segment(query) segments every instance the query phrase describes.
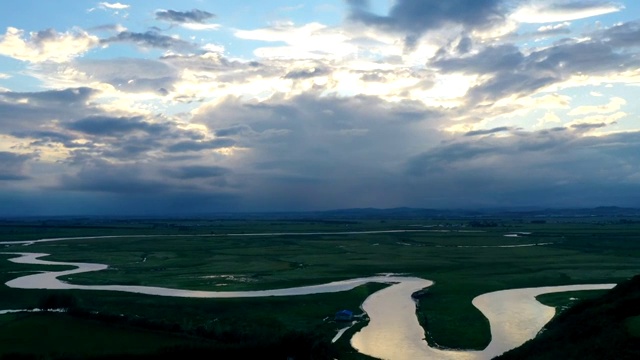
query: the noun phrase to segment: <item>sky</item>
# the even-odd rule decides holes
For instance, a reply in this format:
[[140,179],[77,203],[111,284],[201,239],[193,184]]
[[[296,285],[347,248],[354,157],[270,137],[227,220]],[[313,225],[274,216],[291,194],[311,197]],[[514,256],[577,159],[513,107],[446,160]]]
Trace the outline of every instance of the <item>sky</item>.
[[640,206],[640,2],[632,0],[381,0],[255,1],[166,0],[109,2],[66,0],[7,0],[0,5],[0,216],[47,215],[183,215],[224,212],[301,211],[373,207],[467,208]]

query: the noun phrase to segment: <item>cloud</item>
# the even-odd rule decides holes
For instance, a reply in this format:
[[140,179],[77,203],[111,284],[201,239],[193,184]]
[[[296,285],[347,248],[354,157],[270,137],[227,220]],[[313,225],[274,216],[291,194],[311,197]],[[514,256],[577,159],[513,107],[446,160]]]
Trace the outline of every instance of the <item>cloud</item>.
[[612,46],[624,48],[632,48],[640,46],[640,21],[637,20],[614,25],[596,34],[602,41]]
[[484,130],[480,130],[470,131],[465,134],[465,136],[469,136],[488,135],[503,132],[509,131],[513,130],[513,128],[506,126],[501,126],[503,127],[498,127],[490,129]]
[[157,20],[159,20],[177,23],[189,23],[204,24],[208,20],[216,17],[215,14],[210,13],[206,11],[195,9],[189,11],[160,10],[156,11],[155,15]]
[[30,178],[26,173],[25,164],[32,156],[27,155],[12,153],[13,152],[0,151],[0,181],[6,181],[25,180]]
[[97,111],[89,102],[100,93],[92,88],[81,87],[61,90],[51,90],[39,92],[0,92],[0,133],[6,133],[24,130],[32,130],[40,126],[62,119],[67,119],[86,115],[86,113]]
[[101,2],[97,5],[102,8],[106,8],[116,10],[122,10],[127,9],[131,6],[127,4],[123,4],[118,2],[114,3],[105,2]]
[[433,0],[399,0],[394,3],[386,15],[373,14],[369,9],[369,1],[364,0],[350,0],[350,13],[349,18],[354,21],[389,30],[404,33],[407,46],[413,46],[424,33],[447,26],[459,25],[468,31],[478,28],[487,28],[502,22],[505,18],[501,6],[501,0],[451,0],[447,1]]
[[222,26],[219,24],[211,24],[191,23],[182,23],[181,26],[187,29],[192,30],[200,31],[203,30],[216,30],[220,28]]
[[148,92],[160,94],[163,93],[161,89],[172,90],[173,86],[179,79],[179,70],[173,66],[164,61],[147,59],[127,58],[116,58],[118,59],[96,60],[84,60],[80,62],[73,62],[72,67],[78,72],[74,73],[67,71],[67,74],[74,74],[73,79],[79,82],[100,81],[98,82],[109,84],[120,91],[127,93],[133,93]]
[[205,141],[184,141],[178,142],[167,147],[167,152],[194,152],[206,150],[212,150],[230,147],[234,146],[237,143],[231,139],[219,138],[221,139],[217,139]]
[[196,48],[193,44],[175,37],[163,35],[155,31],[149,31],[142,33],[123,31],[112,37],[101,40],[101,44],[122,43],[120,42],[128,43],[132,43],[143,48],[154,48],[178,50],[186,50]]
[[536,36],[545,35],[547,36],[552,35],[568,34],[571,33],[570,27],[571,23],[569,22],[565,22],[557,24],[540,26],[534,35]]
[[[255,48],[254,59],[231,58],[207,39],[168,36],[159,29],[146,32],[111,26],[101,28],[102,46],[88,57],[73,56],[64,61],[21,64],[25,70],[2,82],[10,85],[32,75],[46,91],[0,91],[0,150],[9,153],[0,167],[0,173],[12,163],[11,175],[3,175],[12,188],[46,189],[49,195],[81,197],[91,204],[126,204],[141,211],[158,211],[159,206],[220,209],[230,205],[246,210],[282,210],[369,206],[415,206],[450,207],[579,204],[607,201],[606,194],[617,203],[632,202],[622,196],[638,193],[638,135],[634,130],[632,99],[635,89],[620,84],[638,82],[640,22],[598,25],[566,38],[552,36],[571,33],[569,22],[522,27],[529,33],[490,36],[485,34],[515,21],[507,16],[516,5],[529,6],[531,1],[389,1],[389,12],[377,13],[363,1],[350,1],[350,18],[345,23],[328,26],[320,23],[275,23],[260,29],[235,31],[236,41]],[[189,11],[159,10],[154,17],[175,27],[216,28],[208,16]],[[35,47],[69,33],[48,32],[35,36],[19,35],[24,43]],[[112,58],[114,44],[131,44],[137,47]],[[568,14],[570,2],[542,2],[545,9],[562,7]],[[601,99],[581,96],[590,92],[605,94]],[[606,83],[618,88],[607,94]],[[404,41],[415,46],[407,53]],[[589,2],[593,8],[606,2]]]
[[604,77],[636,69],[640,64],[640,60],[634,55],[634,47],[640,42],[634,38],[638,31],[637,26],[627,24],[592,33],[588,40],[577,40],[569,39],[550,46],[525,53],[514,44],[490,45],[470,56],[462,57],[451,55],[434,58],[431,64],[444,73],[462,73],[470,75],[482,75],[482,80],[477,82],[466,94],[467,105],[471,107],[483,102],[493,102],[505,98],[527,96],[554,85],[571,81],[577,74]]
[[82,30],[78,29],[69,32],[59,33],[53,29],[49,29],[36,32],[31,32],[28,39],[24,39],[24,31],[13,27],[9,27],[4,35],[0,36],[0,55],[5,55],[23,61],[34,63],[51,62],[60,63],[69,61],[85,53],[101,43],[98,38]]
[[313,67],[305,69],[297,70],[293,70],[287,73],[284,77],[287,79],[304,79],[311,78],[328,74],[330,70],[325,68],[319,67]]
[[23,138],[36,139],[30,143],[30,146],[45,146],[49,144],[56,143],[64,144],[63,145],[68,148],[72,148],[78,146],[85,146],[73,143],[77,139],[75,136],[52,130],[23,130],[21,131],[15,131],[10,134],[13,136],[19,138]]
[[406,169],[408,175],[415,178],[414,186],[423,185],[416,193],[417,197],[423,197],[442,204],[447,200],[436,197],[438,193],[448,194],[448,206],[457,206],[473,207],[475,203],[492,206],[510,206],[517,204],[560,207],[565,206],[593,206],[606,203],[617,203],[632,204],[634,200],[624,200],[632,188],[640,188],[640,183],[631,184],[629,178],[638,173],[639,145],[635,143],[640,137],[638,132],[598,137],[582,137],[582,130],[597,128],[600,124],[533,132],[519,132],[516,136],[500,137],[485,137],[481,139],[460,139],[440,145],[409,160]]
[[104,24],[106,25],[101,25],[92,27],[87,30],[91,31],[95,31],[102,32],[102,31],[119,33],[128,30],[123,25],[119,24]]
[[142,117],[122,117],[94,116],[66,123],[65,127],[70,130],[82,132],[86,134],[98,136],[116,136],[137,131],[142,131],[151,134],[158,134],[168,130],[167,125],[155,124],[144,121]]
[[172,177],[185,180],[188,179],[216,178],[221,177],[229,173],[229,170],[223,167],[217,166],[202,166],[195,165],[193,166],[183,166],[176,169],[172,169],[168,170],[169,175]]
[[62,190],[84,191],[98,193],[137,194],[156,194],[168,190],[169,187],[161,181],[152,178],[145,174],[139,167],[130,165],[112,165],[102,162],[94,165],[84,167],[75,175],[66,174],[62,176],[57,189]]
[[546,23],[570,21],[621,11],[624,7],[617,3],[606,1],[568,1],[543,2],[531,2],[521,7],[510,16],[515,20],[522,23]]
[[255,133],[251,127],[247,125],[236,125],[227,128],[219,129],[215,131],[215,135],[219,137],[225,137],[239,135],[253,134]]
[[77,88],[72,88],[61,90],[50,90],[39,92],[8,92],[0,93],[0,96],[5,98],[27,103],[31,103],[64,104],[72,105],[85,102],[97,94],[98,92],[93,89],[85,87],[81,87]]
[[572,116],[576,116],[592,114],[605,114],[612,113],[618,111],[621,107],[627,103],[625,99],[618,97],[613,97],[608,104],[600,105],[592,105],[582,106],[576,107],[569,111],[567,115]]
[[257,48],[254,52],[258,57],[276,59],[323,59],[340,58],[351,55],[357,54],[358,48],[353,44],[349,43],[350,38],[340,28],[331,28],[316,22],[305,24],[299,27],[290,22],[280,22],[266,28],[251,30],[237,30],[234,34],[237,38],[252,40],[256,40],[268,42],[283,42],[287,45],[281,45]]
[[572,128],[580,130],[591,130],[600,128],[605,127],[609,124],[606,123],[577,123],[579,124],[575,124],[571,125]]

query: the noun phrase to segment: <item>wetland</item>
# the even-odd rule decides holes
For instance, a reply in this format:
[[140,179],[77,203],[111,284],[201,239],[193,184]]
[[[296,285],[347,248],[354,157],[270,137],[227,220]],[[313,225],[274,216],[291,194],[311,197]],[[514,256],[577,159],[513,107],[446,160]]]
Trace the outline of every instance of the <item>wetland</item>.
[[[422,219],[417,229],[415,220],[381,220],[361,219],[339,222],[271,220],[267,221],[191,220],[90,223],[92,227],[3,225],[2,243],[2,260],[2,309],[36,308],[48,295],[70,295],[76,307],[94,321],[117,316],[122,319],[106,321],[136,332],[156,326],[166,336],[176,336],[188,346],[216,347],[221,341],[221,334],[235,334],[237,346],[248,350],[247,338],[250,334],[264,346],[286,340],[294,335],[305,337],[318,354],[339,355],[341,359],[367,358],[358,351],[358,334],[366,333],[377,317],[369,310],[369,327],[362,321],[346,331],[334,345],[330,341],[344,325],[331,322],[333,314],[344,307],[358,312],[361,305],[403,283],[352,283],[384,272],[435,283],[407,299],[414,307],[409,313],[432,349],[463,349],[480,353],[498,340],[489,316],[476,308],[476,297],[501,290],[582,284],[615,284],[637,274],[639,269],[636,224],[597,219],[559,219],[553,223],[533,223],[526,219],[506,218],[493,227],[473,227],[464,219]],[[236,299],[170,298],[146,295],[82,290],[82,286],[108,288],[116,285],[198,291],[202,294],[267,291],[261,297]],[[28,275],[37,277],[53,270],[62,281],[78,288],[69,290],[23,289],[8,286],[14,279]],[[51,254],[44,263],[20,264],[6,261],[26,252]],[[352,284],[341,292],[310,294],[319,284]],[[271,297],[268,292],[295,288],[308,289],[297,296]],[[77,263],[107,265],[90,272],[75,272]],[[37,319],[43,313],[3,314],[0,323],[4,325],[10,315]],[[88,319],[64,313],[45,315],[66,317],[71,323]],[[39,242],[34,240],[66,237],[77,239]],[[158,351],[163,343],[151,341]],[[69,263],[52,267],[55,262]],[[101,355],[100,350],[87,355]]]

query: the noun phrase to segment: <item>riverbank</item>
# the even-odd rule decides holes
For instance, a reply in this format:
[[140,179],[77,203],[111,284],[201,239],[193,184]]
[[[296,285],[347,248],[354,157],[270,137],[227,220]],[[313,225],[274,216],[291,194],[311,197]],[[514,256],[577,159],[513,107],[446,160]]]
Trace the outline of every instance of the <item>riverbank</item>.
[[564,286],[507,290],[481,295],[472,302],[490,321],[492,333],[492,341],[484,351],[448,351],[431,348],[423,338],[424,331],[420,326],[415,315],[415,304],[410,296],[415,292],[433,285],[433,281],[417,278],[386,275],[340,281],[323,284],[293,288],[237,292],[195,291],[157,287],[117,285],[77,285],[60,281],[57,277],[108,269],[105,264],[57,262],[41,260],[49,254],[37,253],[2,253],[19,256],[8,260],[19,264],[73,266],[78,268],[71,270],[46,272],[22,276],[5,283],[8,287],[24,289],[35,289],[115,291],[171,297],[212,298],[235,298],[308,295],[313,294],[343,292],[368,283],[375,282],[393,285],[368,297],[362,305],[369,316],[370,323],[354,335],[351,341],[354,348],[364,354],[375,357],[401,360],[427,356],[440,359],[488,359],[520,345],[531,338],[553,317],[554,309],[543,305],[535,300],[535,296],[545,293],[612,288],[615,284]]

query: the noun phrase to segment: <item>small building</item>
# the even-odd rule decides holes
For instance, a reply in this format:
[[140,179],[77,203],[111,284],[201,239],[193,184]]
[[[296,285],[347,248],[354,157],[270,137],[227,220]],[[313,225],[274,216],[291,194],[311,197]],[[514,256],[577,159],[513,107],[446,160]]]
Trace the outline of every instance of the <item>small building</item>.
[[352,321],[353,319],[353,312],[348,310],[339,310],[335,315],[335,321]]

